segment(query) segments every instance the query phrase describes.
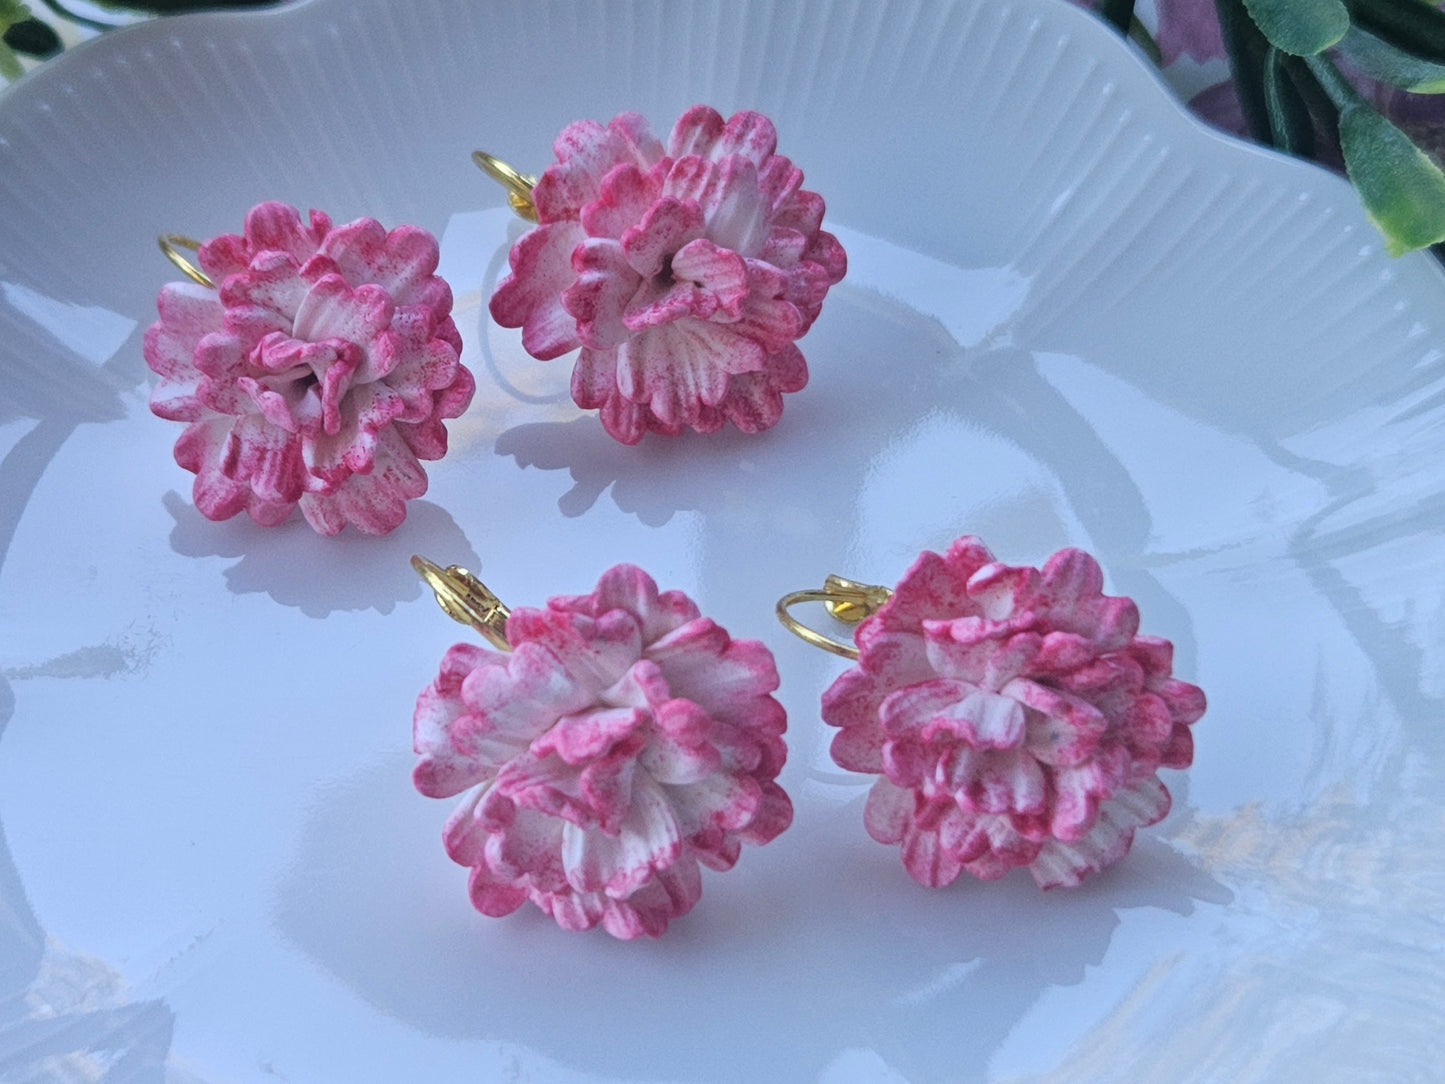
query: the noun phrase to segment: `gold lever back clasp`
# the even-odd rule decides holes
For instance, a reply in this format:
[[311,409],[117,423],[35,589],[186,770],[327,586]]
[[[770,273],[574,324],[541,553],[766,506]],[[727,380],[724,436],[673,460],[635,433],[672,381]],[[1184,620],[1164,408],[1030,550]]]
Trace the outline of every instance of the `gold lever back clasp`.
[[200,247],[200,242],[185,235],[174,233],[165,233],[157,237],[158,246],[167,259],[189,278],[200,285],[214,289],[215,282],[178,250],[184,248],[194,252]]
[[538,221],[538,214],[531,193],[537,182],[537,177],[521,173],[507,163],[481,150],[475,150],[472,154],[473,161],[486,173],[506,188],[509,204],[520,217],[534,223]]
[[790,614],[791,607],[806,602],[823,602],[833,618],[850,625],[856,625],[876,612],[891,597],[892,591],[886,587],[859,583],[830,573],[826,578],[822,589],[790,592],[776,603],[776,614],[783,625],[806,642],[840,656],[856,660],[859,656],[858,647],[832,638],[805,625]]
[[471,626],[484,636],[492,645],[504,651],[511,651],[511,646],[504,633],[510,610],[472,573],[464,568],[454,565],[443,568],[421,556],[415,554],[411,559],[412,566],[434,592],[437,601],[445,613],[457,622]]

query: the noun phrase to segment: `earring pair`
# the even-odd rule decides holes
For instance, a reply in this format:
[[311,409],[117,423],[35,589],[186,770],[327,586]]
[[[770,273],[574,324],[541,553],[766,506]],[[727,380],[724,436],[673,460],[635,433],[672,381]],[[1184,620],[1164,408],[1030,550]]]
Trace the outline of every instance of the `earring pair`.
[[[460,643],[446,653],[438,677],[418,698],[414,720],[417,789],[434,798],[467,793],[443,830],[448,855],[470,869],[471,900],[486,915],[509,914],[529,899],[568,930],[602,926],[617,937],[658,936],[701,896],[700,864],[723,871],[737,862],[742,843],[768,843],[790,825],[793,806],[776,780],[785,760],[783,708],[772,695],[780,684],[773,654],[757,640],[734,640],[680,591],[660,592],[646,572],[626,564],[606,571],[592,594],[551,598],[544,608],[510,611],[466,570],[412,558],[447,613],[481,631],[495,650]],[[941,555],[924,551],[892,590],[829,576],[821,590],[790,592],[776,606],[783,624],[809,642],[858,661],[822,695],[822,719],[839,730],[830,749],[840,767],[876,776],[864,807],[865,828],[878,842],[897,845],[907,872],[924,886],[947,885],[965,871],[987,880],[1024,865],[1042,888],[1073,885],[1128,853],[1136,829],[1162,820],[1171,802],[1157,769],[1187,767],[1192,760],[1191,726],[1206,708],[1201,689],[1173,677],[1170,641],[1138,634],[1138,611],[1131,599],[1104,595],[1102,569],[1078,549],[1061,550],[1038,569],[1000,563],[978,539],[965,536]],[[800,623],[790,610],[812,601],[857,629],[850,645]]]
[[[777,131],[764,114],[745,110],[728,118],[701,104],[684,112],[664,142],[638,113],[567,125],[555,140],[556,161],[535,179],[480,151],[474,160],[506,186],[511,207],[536,225],[510,248],[509,271],[489,302],[495,321],[522,330],[522,346],[539,360],[577,352],[570,388],[579,407],[598,410],[605,431],[627,445],[648,433],[712,432],[727,424],[753,434],[778,423],[784,394],[802,389],[809,372],[796,342],[816,320],[827,292],[846,272],[846,255],[835,237],[821,228],[824,200],[801,187],[804,174],[776,149]],[[160,379],[150,399],[154,414],[187,424],[175,447],[176,463],[196,475],[192,491],[199,511],[217,521],[245,511],[260,525],[278,525],[298,507],[316,531],[332,536],[350,523],[365,533],[384,534],[403,522],[406,502],[427,490],[422,461],[440,459],[448,449],[444,421],[462,415],[475,390],[451,313],[451,288],[437,275],[438,245],[431,233],[410,225],[388,231],[370,217],[340,226],[313,209],[307,222],[288,204],[265,201],[247,213],[242,233],[199,242],[175,233],[158,237],[161,250],[189,280],[165,285],[158,298],[159,320],[145,333],[144,358]]]

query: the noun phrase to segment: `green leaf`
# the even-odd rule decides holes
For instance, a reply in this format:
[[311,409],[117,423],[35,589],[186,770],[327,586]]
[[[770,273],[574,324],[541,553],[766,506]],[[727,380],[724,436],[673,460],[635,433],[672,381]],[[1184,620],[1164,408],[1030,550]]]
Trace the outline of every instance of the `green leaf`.
[[1346,0],[1354,24],[1412,55],[1445,63],[1445,15],[1426,0]]
[[1244,0],[1244,6],[1267,39],[1276,47],[1284,52],[1300,56],[1315,55],[1336,44],[1344,37],[1350,26],[1349,12],[1342,0]]
[[1163,56],[1160,48],[1146,26],[1135,16],[1131,20],[1127,37],[1140,47],[1156,66],[1163,67]]
[[1134,16],[1135,0],[1103,0],[1099,13],[1122,33],[1126,34]]
[[1405,51],[1358,27],[1353,27],[1339,45],[1341,52],[1364,74],[1374,79],[1411,92],[1425,94],[1445,94],[1445,65],[1428,60]]
[[1311,57],[1309,65],[1340,110],[1339,133],[1347,174],[1360,196],[1368,217],[1383,234],[1387,251],[1395,256],[1445,240],[1445,174],[1401,131],[1359,94],[1326,58]]
[[1265,71],[1265,93],[1273,145],[1295,156],[1309,158],[1313,156],[1315,149],[1314,123],[1306,103],[1286,68],[1285,55],[1271,45],[1266,58]]
[[1271,143],[1272,137],[1264,85],[1264,66],[1269,44],[1245,10],[1242,0],[1215,0],[1215,6],[1228,56],[1231,75],[1250,134],[1261,143]]
[[13,81],[19,78],[23,73],[23,69],[17,57],[11,48],[0,40],[0,77],[7,81]]

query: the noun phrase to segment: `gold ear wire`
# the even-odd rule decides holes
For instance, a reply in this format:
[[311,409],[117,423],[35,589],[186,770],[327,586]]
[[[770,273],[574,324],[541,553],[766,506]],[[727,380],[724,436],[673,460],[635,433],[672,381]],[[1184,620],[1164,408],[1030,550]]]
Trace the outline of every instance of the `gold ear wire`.
[[538,221],[538,215],[531,192],[537,183],[537,178],[520,172],[505,162],[481,150],[474,150],[471,156],[476,165],[506,188],[509,204],[520,217],[534,223]]
[[784,595],[776,604],[775,611],[781,623],[790,631],[808,643],[837,655],[856,660],[860,655],[857,647],[832,638],[805,625],[790,614],[790,607],[807,602],[822,602],[834,618],[850,625],[856,625],[877,611],[891,597],[892,591],[887,587],[858,583],[830,573],[826,578],[823,589],[797,591]]
[[187,236],[175,233],[168,233],[157,236],[158,246],[167,259],[189,278],[200,285],[214,289],[215,285],[214,281],[177,250],[181,247],[196,252],[200,246],[200,242]]
[[512,649],[505,635],[505,627],[510,611],[476,576],[464,568],[454,565],[443,568],[421,556],[415,554],[411,559],[412,566],[432,590],[438,603],[446,614],[459,623],[469,625],[483,635],[494,646],[506,652]]

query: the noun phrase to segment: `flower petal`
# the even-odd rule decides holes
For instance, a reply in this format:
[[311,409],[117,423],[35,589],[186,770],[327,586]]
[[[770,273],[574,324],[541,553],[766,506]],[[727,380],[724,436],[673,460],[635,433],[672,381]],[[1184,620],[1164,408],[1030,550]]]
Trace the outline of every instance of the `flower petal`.
[[666,145],[667,154],[674,158],[689,155],[709,156],[726,125],[720,113],[708,106],[696,104],[681,115],[675,125]]
[[523,328],[523,347],[534,357],[545,360],[565,354],[580,345],[575,320],[563,306],[562,295],[577,278],[572,261],[573,250],[586,239],[580,225],[570,220],[541,225],[523,235],[513,246],[509,254],[510,275],[500,282],[489,303],[490,314],[502,327]]

